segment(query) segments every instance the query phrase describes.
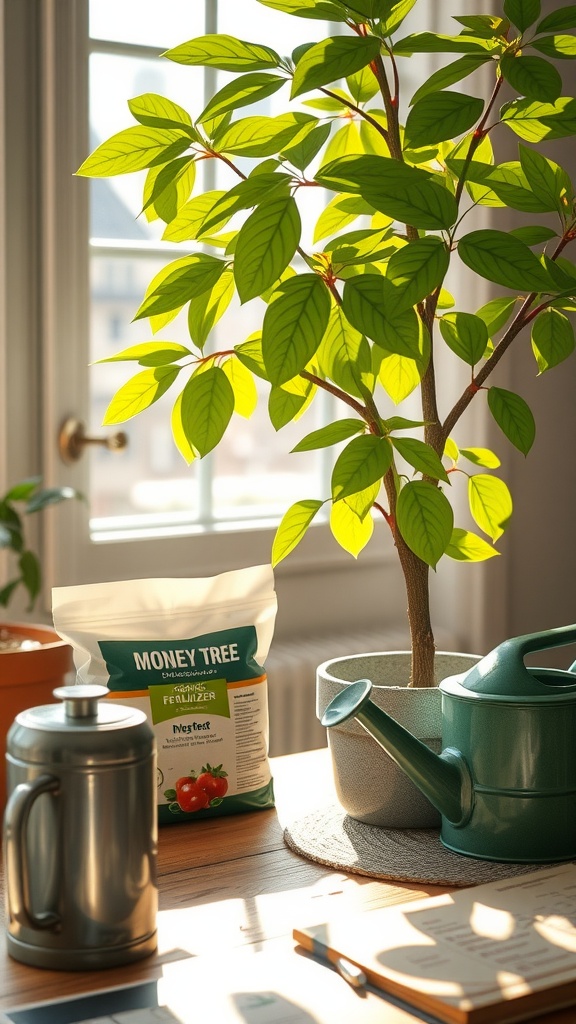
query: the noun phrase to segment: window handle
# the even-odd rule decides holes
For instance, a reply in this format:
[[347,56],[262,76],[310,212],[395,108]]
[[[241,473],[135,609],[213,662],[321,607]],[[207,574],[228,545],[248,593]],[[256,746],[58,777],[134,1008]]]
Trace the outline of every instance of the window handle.
[[124,432],[119,432],[103,437],[94,437],[86,435],[86,427],[82,421],[69,417],[63,423],[59,431],[58,442],[59,453],[62,461],[68,464],[74,463],[82,457],[86,446],[91,445],[101,446],[112,452],[120,452],[128,446],[128,435]]

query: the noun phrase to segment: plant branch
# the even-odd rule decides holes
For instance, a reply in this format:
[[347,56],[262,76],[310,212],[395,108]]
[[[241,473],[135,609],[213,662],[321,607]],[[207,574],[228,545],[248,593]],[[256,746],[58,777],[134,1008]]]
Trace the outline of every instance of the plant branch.
[[326,88],[322,87],[319,91],[343,104],[345,106],[356,113],[373,126],[384,139],[390,149],[389,135],[388,131],[374,118],[368,113],[354,103]]
[[351,408],[366,422],[371,426],[371,421],[370,416],[366,408],[359,402],[336,386],[312,373],[306,370],[301,370],[299,376],[310,382],[339,399]]
[[[544,301],[535,308],[531,308],[538,294],[537,292],[532,292],[525,298],[519,311],[490,356],[462,394],[448,414],[441,428],[443,444],[479,390],[498,364],[513,341],[534,317],[550,304]],[[569,242],[573,240],[573,229],[569,227],[558,244],[551,258],[552,262],[557,259]]]
[[492,93],[482,117],[472,137],[464,163],[463,169],[459,178],[455,194],[456,202],[459,204],[462,194],[466,178],[466,174],[475,152],[484,137],[486,133],[486,126],[488,118],[495,103],[503,82],[503,78],[499,77],[496,81]]

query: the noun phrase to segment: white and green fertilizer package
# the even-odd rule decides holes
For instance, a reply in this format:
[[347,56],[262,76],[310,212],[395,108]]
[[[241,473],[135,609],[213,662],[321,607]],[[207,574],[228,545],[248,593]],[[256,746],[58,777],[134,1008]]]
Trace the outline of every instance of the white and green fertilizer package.
[[110,698],[144,710],[155,732],[158,752],[158,821],[165,824],[272,807],[274,800],[268,753],[268,698],[264,664],[272,638],[277,605],[271,566],[261,565],[196,579],[145,579],[53,588],[53,614],[55,630],[73,647],[78,682],[106,684]]

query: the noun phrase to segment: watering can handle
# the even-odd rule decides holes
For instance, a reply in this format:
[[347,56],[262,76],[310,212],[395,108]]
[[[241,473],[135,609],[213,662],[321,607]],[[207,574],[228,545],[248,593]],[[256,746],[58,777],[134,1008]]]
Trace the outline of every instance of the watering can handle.
[[[510,639],[504,644],[509,650],[513,649],[515,653],[523,659],[528,654],[541,651],[550,648],[576,643],[576,625],[555,628]],[[570,670],[576,671],[576,661]]]

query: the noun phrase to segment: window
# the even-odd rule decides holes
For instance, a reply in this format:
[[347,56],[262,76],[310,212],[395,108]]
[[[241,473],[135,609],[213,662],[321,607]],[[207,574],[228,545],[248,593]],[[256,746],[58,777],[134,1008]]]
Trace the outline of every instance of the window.
[[[277,520],[294,499],[326,493],[330,466],[326,451],[291,457],[288,450],[308,431],[318,427],[330,411],[330,402],[322,396],[305,416],[276,435],[268,422],[264,385],[259,406],[249,421],[236,416],[223,442],[212,455],[187,467],[169,440],[170,395],[126,425],[132,457],[113,460],[91,457],[89,490],[93,533],[100,538],[113,531],[140,530],[175,522],[206,527],[238,521]],[[100,0],[90,0],[90,86],[89,91],[91,148],[132,122],[126,100],[146,92],[163,93],[197,115],[209,93],[233,76],[206,69],[185,67],[162,59],[157,55],[176,43],[213,30],[246,37],[246,4],[222,1],[171,6],[169,19],[158,19],[158,4],[129,0],[120,5]],[[144,173],[90,181],[91,362],[110,356],[111,327],[124,347],[151,338],[148,322],[130,323],[149,282],[164,264],[185,254],[185,245],[174,248],[161,240],[164,223],[140,213]],[[125,363],[94,367],[89,377],[92,431],[98,430],[110,397],[128,376]],[[214,343],[221,349],[242,341],[260,325],[260,301],[228,310],[214,334]],[[282,32],[284,50],[289,53],[302,39],[302,23],[262,6],[250,39],[270,40]],[[197,165],[201,188],[231,186],[233,172],[208,162]],[[180,315],[161,335],[168,340],[190,343],[184,316]],[[262,102],[260,113],[273,115],[283,111],[286,97]],[[325,21],[306,24],[307,36],[321,38],[330,29]],[[308,219],[313,223],[318,199],[313,195]]]

